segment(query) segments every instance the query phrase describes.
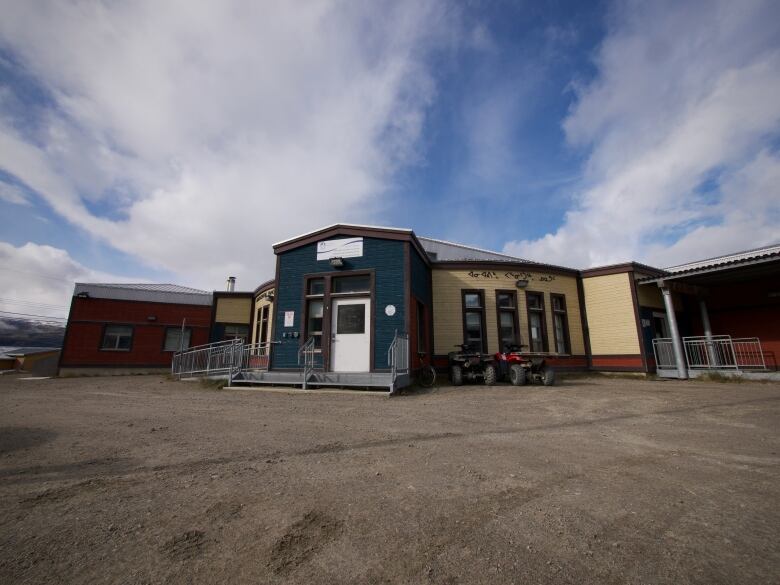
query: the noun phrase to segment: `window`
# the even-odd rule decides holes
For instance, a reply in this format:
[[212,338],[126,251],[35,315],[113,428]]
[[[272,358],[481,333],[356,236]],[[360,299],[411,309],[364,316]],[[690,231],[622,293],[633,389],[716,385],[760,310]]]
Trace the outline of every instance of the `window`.
[[101,346],[102,350],[129,351],[131,349],[133,330],[132,326],[126,326],[108,325],[105,328]]
[[497,317],[499,345],[499,351],[504,351],[509,345],[520,345],[516,295],[515,291],[502,291],[498,290],[496,294]]
[[545,322],[545,316],[543,294],[539,293],[526,292],[529,328],[529,343],[531,352],[546,352],[548,349]]
[[565,297],[564,295],[551,294],[551,302],[553,313],[554,336],[556,352],[560,354],[566,354],[570,352],[568,325]]
[[249,325],[233,325],[229,324],[225,326],[223,337],[223,340],[240,339],[246,341],[248,337],[249,331]]
[[255,340],[258,343],[265,343],[268,341],[269,333],[269,323],[270,305],[264,305],[257,310]]
[[366,275],[338,277],[332,279],[332,293],[366,293],[370,292],[370,275],[364,274]]
[[314,279],[310,279],[309,281],[307,294],[313,296],[318,295],[323,295],[325,288],[325,283],[323,278],[318,278]]
[[342,305],[338,306],[337,323],[337,334],[361,334],[365,333],[365,304],[356,304]]
[[307,341],[310,337],[314,337],[315,341],[315,347],[322,348],[323,321],[323,300],[312,299],[307,302],[307,328],[305,337]]
[[190,348],[191,334],[191,329],[185,327],[182,341],[182,328],[178,327],[170,327],[166,328],[163,352],[164,351],[178,351]]
[[463,313],[464,343],[468,345],[471,350],[479,352],[487,352],[487,346],[485,328],[485,320],[484,297],[483,291],[467,291],[462,291]]

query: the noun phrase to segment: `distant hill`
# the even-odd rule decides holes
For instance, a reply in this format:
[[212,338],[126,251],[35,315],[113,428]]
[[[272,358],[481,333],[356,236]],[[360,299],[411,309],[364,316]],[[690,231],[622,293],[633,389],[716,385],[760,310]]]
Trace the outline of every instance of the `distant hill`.
[[33,347],[61,347],[63,342],[65,326],[55,324],[17,319],[1,318],[0,323],[0,346]]

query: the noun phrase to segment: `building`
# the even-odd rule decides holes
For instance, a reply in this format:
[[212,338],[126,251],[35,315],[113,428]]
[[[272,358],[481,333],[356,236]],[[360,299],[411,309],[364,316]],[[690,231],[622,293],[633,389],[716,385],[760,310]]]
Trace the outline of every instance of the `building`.
[[[205,370],[210,374],[234,372],[246,382],[397,387],[406,383],[424,362],[446,369],[449,353],[462,343],[487,355],[504,351],[507,345],[520,345],[558,369],[651,373],[684,378],[705,371],[777,370],[776,355],[780,348],[780,245],[664,269],[632,262],[583,270],[536,262],[462,244],[417,236],[411,229],[336,224],[274,244],[276,276],[250,292],[235,292],[233,278],[225,292],[194,293],[210,304],[207,324],[199,339],[212,343]],[[131,361],[131,354],[103,353],[93,347],[103,338],[93,332],[91,353],[106,357],[99,362],[118,367]],[[76,326],[82,321],[79,292],[97,292],[78,288],[70,318]],[[99,318],[120,323],[117,305],[105,308]],[[68,336],[62,364],[78,363],[71,354]],[[165,320],[169,330],[182,315]],[[156,363],[171,362],[169,352]]]
[[60,348],[56,347],[5,347],[0,349],[0,370],[23,372],[27,372],[36,375],[47,376],[56,375],[57,371],[57,364],[60,353]]
[[170,372],[171,358],[175,352],[209,342],[212,318],[212,294],[205,291],[169,284],[96,284],[76,283],[72,299],[59,366],[60,376],[76,375],[163,372]]

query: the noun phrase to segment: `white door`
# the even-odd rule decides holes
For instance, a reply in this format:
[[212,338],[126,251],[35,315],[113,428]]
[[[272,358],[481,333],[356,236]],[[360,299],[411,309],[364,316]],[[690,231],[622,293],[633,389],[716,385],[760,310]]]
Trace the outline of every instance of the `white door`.
[[368,372],[370,368],[370,299],[365,298],[357,299],[335,299],[332,304],[331,355],[331,370],[335,372]]

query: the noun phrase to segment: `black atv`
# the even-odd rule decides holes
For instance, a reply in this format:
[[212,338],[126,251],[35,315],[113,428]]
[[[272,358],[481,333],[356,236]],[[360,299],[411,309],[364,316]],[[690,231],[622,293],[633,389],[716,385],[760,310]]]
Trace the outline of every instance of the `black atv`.
[[522,385],[537,382],[547,386],[553,386],[555,379],[555,372],[546,362],[544,358],[535,356],[531,357],[525,355],[522,349],[525,345],[506,344],[504,353],[497,353],[495,357],[500,378],[507,379],[514,385]]
[[459,344],[460,351],[456,351],[448,353],[450,374],[451,381],[454,386],[459,386],[463,384],[465,380],[470,382],[481,381],[486,385],[492,385],[496,382],[497,376],[497,371],[493,356],[474,351],[468,344]]

